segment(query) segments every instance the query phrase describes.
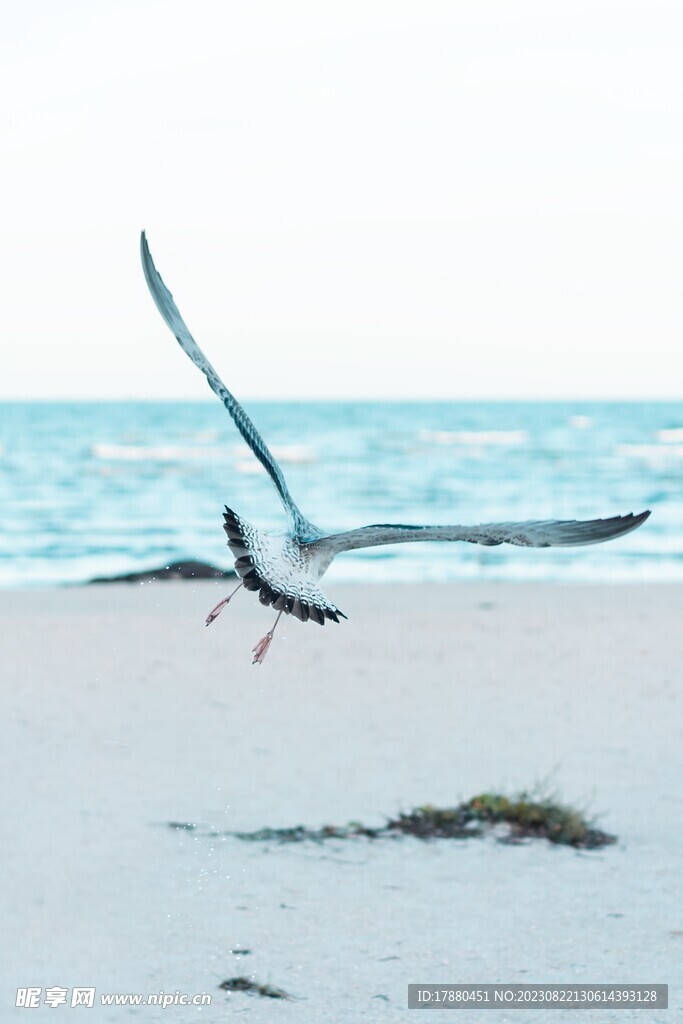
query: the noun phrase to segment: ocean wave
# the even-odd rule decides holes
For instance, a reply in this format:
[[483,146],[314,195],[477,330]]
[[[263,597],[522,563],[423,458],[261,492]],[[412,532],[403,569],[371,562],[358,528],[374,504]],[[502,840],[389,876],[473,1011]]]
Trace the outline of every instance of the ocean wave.
[[656,434],[658,441],[664,444],[678,444],[683,443],[683,428],[670,428],[659,430]]
[[[317,457],[314,450],[305,446],[280,446],[276,445],[271,447],[271,452],[278,461],[284,464],[295,464],[302,465],[313,464],[317,462]],[[234,463],[234,467],[237,472],[244,475],[258,475],[266,471],[257,459],[248,455],[244,456],[244,446],[239,446],[232,451],[243,456]]]
[[164,445],[153,446],[110,444],[96,444],[91,447],[91,455],[95,458],[111,461],[182,461],[192,459],[204,459],[227,458],[226,448],[216,447],[211,447]]
[[585,415],[576,415],[569,418],[569,425],[575,429],[588,429],[593,426],[593,422],[591,418]]
[[679,444],[668,444],[664,447],[660,444],[629,444],[617,445],[614,450],[615,454],[621,457],[640,459],[650,463],[661,463],[683,458],[683,443]]
[[494,430],[472,431],[457,431],[453,432],[447,431],[421,430],[418,436],[421,441],[440,445],[471,446],[476,447],[490,445],[512,446],[525,444],[528,440],[528,433],[524,430]]
[[239,460],[234,463],[234,468],[236,472],[245,475],[258,475],[265,474],[265,470],[261,463],[255,459],[245,459]]
[[[234,455],[244,455],[245,451],[244,445],[218,447],[169,445],[155,445],[95,444],[89,449],[94,458],[110,461],[171,461],[227,459]],[[318,460],[315,451],[312,447],[304,445],[276,445],[271,448],[272,455],[281,462],[291,464],[305,464],[314,463]]]
[[[653,508],[653,518],[638,531],[611,545],[537,553],[512,546],[488,549],[467,545],[409,544],[379,549],[378,556],[346,554],[329,569],[347,579],[410,579],[518,578],[523,579],[683,579],[683,403],[506,404],[502,403],[339,403],[284,408],[263,402],[256,422],[280,463],[298,501],[315,522],[343,529],[374,522],[478,522],[540,518],[590,518]],[[0,585],[74,581],[193,558],[212,563],[226,555],[220,513],[224,502],[263,529],[281,529],[284,520],[278,499],[257,460],[222,413],[210,403],[103,403],[85,404],[30,403],[0,406],[0,494],[5,522],[0,533]]]
[[291,464],[311,464],[317,462],[317,455],[315,449],[309,446],[303,445],[272,445],[270,449],[274,457],[281,462]]

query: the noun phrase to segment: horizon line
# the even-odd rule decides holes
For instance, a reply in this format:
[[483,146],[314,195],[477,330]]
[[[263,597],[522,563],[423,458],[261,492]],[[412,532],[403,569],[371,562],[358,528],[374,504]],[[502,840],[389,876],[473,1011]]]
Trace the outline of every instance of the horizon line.
[[[269,403],[347,403],[351,402],[382,403],[509,403],[571,403],[575,404],[637,402],[683,403],[683,395],[633,395],[629,394],[613,396],[502,396],[498,395],[458,396],[420,396],[399,394],[390,396],[356,396],[352,395],[332,396],[291,395],[283,396],[247,396],[239,399],[241,404],[248,402]],[[40,396],[4,396],[0,394],[0,403],[7,404],[57,404],[67,402],[77,404],[125,403],[123,402],[157,404],[182,403],[195,405],[215,403],[215,397],[208,395],[202,398],[182,396],[154,397],[123,395],[85,397],[68,395],[54,397]]]

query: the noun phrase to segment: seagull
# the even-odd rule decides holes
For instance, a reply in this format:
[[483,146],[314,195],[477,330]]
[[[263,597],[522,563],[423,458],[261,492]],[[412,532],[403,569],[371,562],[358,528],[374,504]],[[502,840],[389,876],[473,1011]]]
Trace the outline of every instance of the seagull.
[[639,527],[650,516],[650,511],[587,521],[546,520],[475,525],[429,525],[375,524],[340,533],[327,533],[307,519],[293,500],[280,467],[243,408],[225,385],[192,336],[155,266],[143,231],[141,235],[141,258],[147,284],[161,316],[186,354],[205,376],[210,387],[223,403],[252,452],[270,476],[288,517],[289,529],[283,535],[260,530],[226,506],[223,525],[241,583],[208,614],[205,625],[209,626],[240,588],[258,592],[260,602],[277,610],[276,622],[253,649],[253,664],[261,664],[269,649],[275,629],[282,615],[292,615],[303,622],[312,621],[322,625],[328,620],[335,622],[348,617],[321,591],[319,581],[337,555],[355,549],[418,541],[448,542],[461,541],[489,546],[505,543],[524,547],[577,546],[599,543],[621,536]]

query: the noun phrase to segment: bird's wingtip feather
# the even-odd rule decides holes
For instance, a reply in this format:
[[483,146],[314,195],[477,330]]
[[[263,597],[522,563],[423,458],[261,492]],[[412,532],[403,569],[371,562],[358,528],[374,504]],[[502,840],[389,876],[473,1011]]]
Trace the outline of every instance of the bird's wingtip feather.
[[634,526],[639,526],[647,520],[651,514],[651,510],[649,509],[637,514],[631,513],[623,518],[632,520]]

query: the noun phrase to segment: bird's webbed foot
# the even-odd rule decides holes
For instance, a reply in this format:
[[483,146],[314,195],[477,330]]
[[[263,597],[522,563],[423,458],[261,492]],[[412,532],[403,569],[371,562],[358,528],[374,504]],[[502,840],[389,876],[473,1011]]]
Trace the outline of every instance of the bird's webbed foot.
[[273,631],[269,631],[256,645],[253,649],[254,656],[252,664],[261,664],[265,658],[271,643],[273,636]]
[[253,649],[254,658],[251,664],[261,664],[265,658],[273,638],[274,631],[283,612],[280,611],[271,630],[259,641]]
[[233,592],[219,602],[212,610],[207,617],[205,624],[207,627],[215,620],[222,610],[229,602],[234,595],[240,588],[244,584],[240,583]]

